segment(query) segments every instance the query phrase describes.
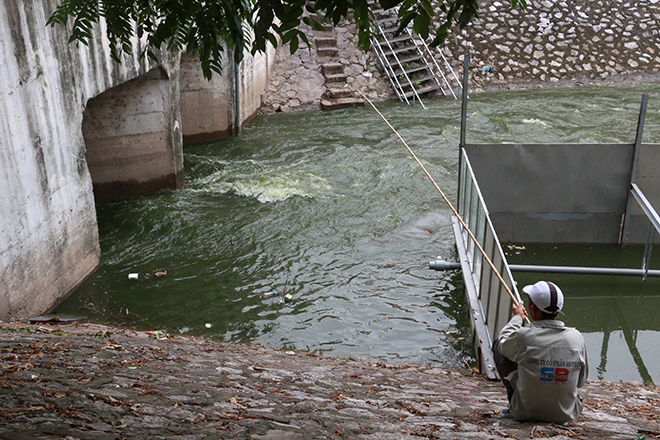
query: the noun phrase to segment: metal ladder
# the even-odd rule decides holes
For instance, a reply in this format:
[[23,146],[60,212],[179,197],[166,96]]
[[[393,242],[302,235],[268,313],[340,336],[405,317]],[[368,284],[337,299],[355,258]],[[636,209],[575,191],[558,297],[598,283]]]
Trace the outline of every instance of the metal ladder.
[[[408,104],[418,101],[422,107],[426,108],[420,96],[439,90],[443,95],[447,96],[447,89],[456,100],[458,96],[453,90],[442,68],[441,69],[426,42],[407,28],[398,36],[394,36],[399,24],[397,13],[397,9],[384,10],[375,2],[369,2],[370,7],[377,30],[371,38],[371,44],[378,57],[383,68],[386,72],[399,99]],[[461,89],[462,85],[442,52],[438,51],[446,70],[453,78],[457,86],[457,92]],[[428,60],[432,60],[432,65]]]

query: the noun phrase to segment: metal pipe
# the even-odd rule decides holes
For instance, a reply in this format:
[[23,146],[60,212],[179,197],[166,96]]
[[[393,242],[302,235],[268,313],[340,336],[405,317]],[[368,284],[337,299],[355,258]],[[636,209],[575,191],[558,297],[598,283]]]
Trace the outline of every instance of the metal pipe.
[[[551,266],[529,265],[518,265],[510,264],[509,267],[512,272],[558,273],[571,274],[598,275],[635,276],[643,277],[645,272],[643,269],[615,268],[580,267],[566,266]],[[456,262],[450,262],[442,260],[434,260],[429,262],[429,268],[438,271],[461,269],[460,263]],[[660,270],[648,270],[647,276],[660,277]]]
[[[240,134],[241,126],[241,117],[240,94],[240,64],[234,61],[234,95],[235,99],[234,120],[234,135],[236,136]],[[240,44],[238,50],[242,50],[242,49]]]

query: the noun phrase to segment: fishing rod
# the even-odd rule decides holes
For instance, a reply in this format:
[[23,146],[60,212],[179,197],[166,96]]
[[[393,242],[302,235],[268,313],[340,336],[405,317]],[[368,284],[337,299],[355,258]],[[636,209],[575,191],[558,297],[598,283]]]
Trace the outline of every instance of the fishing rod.
[[[410,147],[398,132],[385,117],[376,107],[371,100],[360,91],[356,91],[365,99],[384,121],[395,134],[403,144],[432,183],[452,212],[469,235],[472,240],[508,294],[515,305],[518,305],[520,302],[509,287],[487,254],[460,215],[441,189]],[[524,319],[528,324],[531,323],[526,315]]]

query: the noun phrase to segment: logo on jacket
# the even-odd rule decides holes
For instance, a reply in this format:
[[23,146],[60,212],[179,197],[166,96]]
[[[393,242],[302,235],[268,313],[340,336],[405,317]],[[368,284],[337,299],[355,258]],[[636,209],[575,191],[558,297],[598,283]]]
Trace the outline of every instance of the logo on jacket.
[[540,380],[543,382],[567,382],[569,373],[568,369],[564,368],[542,367],[540,371],[541,375]]

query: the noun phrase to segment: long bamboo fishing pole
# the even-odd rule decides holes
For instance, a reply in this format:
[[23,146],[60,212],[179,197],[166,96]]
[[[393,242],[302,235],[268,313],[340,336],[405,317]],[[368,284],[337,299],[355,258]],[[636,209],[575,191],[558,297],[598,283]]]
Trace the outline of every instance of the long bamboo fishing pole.
[[[358,90],[358,92],[372,107],[396,135],[400,140],[432,183],[452,212],[467,232],[474,243],[508,294],[515,305],[518,305],[520,302],[509,287],[487,254],[460,215],[441,189],[410,147],[397,131],[377,108],[370,99]],[[529,319],[526,315],[524,318],[527,323],[531,323]]]

